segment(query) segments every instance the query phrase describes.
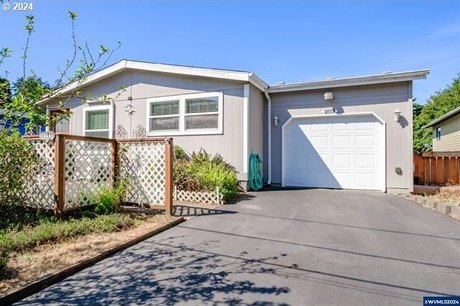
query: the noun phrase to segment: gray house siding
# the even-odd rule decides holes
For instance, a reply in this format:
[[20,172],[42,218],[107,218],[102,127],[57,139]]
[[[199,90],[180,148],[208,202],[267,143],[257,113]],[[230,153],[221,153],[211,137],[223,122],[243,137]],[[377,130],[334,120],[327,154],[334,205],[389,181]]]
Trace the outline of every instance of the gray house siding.
[[[281,163],[282,145],[282,125],[295,113],[299,115],[322,115],[322,109],[332,106],[343,113],[373,112],[386,122],[386,185],[388,189],[412,189],[412,105],[411,101],[412,95],[412,82],[402,82],[387,84],[337,88],[329,90],[319,90],[279,93],[272,94],[272,117],[276,115],[281,119],[278,127],[272,126],[272,183],[281,184],[282,167]],[[333,91],[334,98],[332,103],[326,103],[323,97],[324,91]],[[394,119],[394,111],[397,107],[401,112],[401,119],[398,123]],[[394,169],[399,166],[402,170],[402,174],[397,174]]]
[[[160,73],[155,73],[139,71],[129,71],[120,73],[111,77],[88,86],[84,89],[82,95],[88,95],[92,97],[98,97],[105,95],[115,98],[113,111],[114,115],[113,136],[120,138],[116,134],[116,130],[124,129],[127,138],[133,138],[138,127],[146,128],[147,99],[151,98],[207,92],[223,92],[223,133],[215,135],[201,135],[173,136],[175,144],[181,146],[188,152],[198,151],[202,148],[212,155],[218,153],[230,163],[243,175],[243,83],[239,82],[206,78],[191,77]],[[71,108],[72,113],[70,132],[77,135],[83,135],[83,111],[89,104],[83,103],[78,98],[68,102],[66,106]],[[127,114],[126,107],[132,103],[134,113],[131,117]],[[258,151],[261,143],[254,146]],[[125,87],[123,91],[119,91],[121,87]],[[132,96],[132,100],[127,99]],[[89,105],[99,105],[92,103]]]
[[248,154],[254,153],[258,154],[262,161],[266,160],[265,159],[264,154],[264,121],[263,112],[264,108],[265,100],[264,94],[258,89],[252,85],[250,85],[249,96],[249,110],[248,117],[249,115],[248,126],[249,130],[248,131]]
[[[434,126],[433,135],[433,152],[445,152],[460,151],[460,114],[459,114],[442,122]],[[435,137],[435,132],[437,128],[441,128],[442,134],[439,140]]]

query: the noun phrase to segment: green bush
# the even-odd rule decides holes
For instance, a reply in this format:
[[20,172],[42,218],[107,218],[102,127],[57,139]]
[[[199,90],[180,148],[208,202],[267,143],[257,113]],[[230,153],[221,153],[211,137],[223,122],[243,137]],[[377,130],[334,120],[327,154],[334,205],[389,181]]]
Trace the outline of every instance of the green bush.
[[236,170],[230,165],[219,155],[211,156],[203,150],[188,156],[182,148],[175,146],[174,152],[175,157],[173,173],[174,184],[181,189],[191,191],[213,191],[218,187],[223,196],[223,200],[227,202],[233,200],[236,196],[238,192],[238,183]]
[[12,205],[19,204],[21,200],[20,194],[23,190],[27,175],[31,170],[37,161],[33,147],[26,140],[21,137],[17,131],[8,129],[0,130],[0,205]]
[[120,180],[115,187],[107,186],[102,187],[99,191],[98,196],[97,204],[95,208],[95,214],[109,214],[118,211],[120,205],[123,197],[126,192],[128,185],[126,180]]

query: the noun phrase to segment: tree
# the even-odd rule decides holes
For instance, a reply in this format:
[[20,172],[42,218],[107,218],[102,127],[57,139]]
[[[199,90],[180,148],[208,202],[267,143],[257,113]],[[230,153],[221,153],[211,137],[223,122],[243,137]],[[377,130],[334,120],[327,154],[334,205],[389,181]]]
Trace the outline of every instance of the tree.
[[[68,112],[62,112],[61,115],[50,117],[46,115],[45,109],[37,105],[38,101],[51,97],[56,100],[61,108],[71,99],[80,95],[80,88],[88,76],[95,71],[104,67],[113,54],[121,45],[119,42],[116,48],[111,50],[101,44],[97,52],[91,51],[88,42],[80,43],[76,40],[75,23],[77,16],[76,12],[69,11],[68,15],[71,22],[71,34],[73,49],[72,55],[68,58],[60,71],[56,82],[52,85],[44,81],[34,73],[28,75],[27,62],[30,45],[30,39],[35,29],[35,20],[34,16],[26,16],[25,30],[27,34],[25,43],[21,57],[22,61],[22,76],[12,84],[13,95],[3,106],[5,119],[11,121],[14,126],[20,124],[22,118],[27,119],[28,123],[25,129],[29,132],[36,130],[36,127],[42,125],[52,125],[58,121],[70,115]],[[0,48],[0,67],[5,59],[11,56],[12,50],[8,48]],[[69,94],[64,95],[60,94],[60,90],[73,83],[75,85],[73,91]]]
[[414,139],[414,149],[417,153],[431,149],[432,141],[432,132],[430,128],[423,128],[428,124],[435,119],[448,112],[460,106],[460,74],[452,80],[451,84],[444,89],[436,92],[431,96],[426,104],[422,108],[418,115],[415,113],[420,110],[419,106],[414,106],[414,125],[413,127],[414,131],[413,135]]
[[0,79],[0,107],[4,104],[9,102],[11,98],[11,93],[10,82],[7,80],[9,79],[1,78]]

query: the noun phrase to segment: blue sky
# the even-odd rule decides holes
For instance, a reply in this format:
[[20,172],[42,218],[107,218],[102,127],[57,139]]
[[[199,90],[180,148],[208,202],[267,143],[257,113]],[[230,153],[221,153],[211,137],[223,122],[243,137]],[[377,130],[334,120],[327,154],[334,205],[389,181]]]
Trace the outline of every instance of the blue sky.
[[77,22],[77,34],[80,40],[87,40],[95,49],[101,43],[107,46],[115,46],[119,40],[123,45],[114,55],[111,62],[124,58],[148,61],[253,71],[269,84],[281,81],[292,82],[320,80],[329,77],[342,77],[427,68],[432,69],[428,79],[414,82],[414,98],[423,103],[434,91],[444,88],[460,71],[460,1],[81,1],[65,1],[25,0],[33,3],[33,12],[0,11],[0,47],[9,47],[14,50],[14,57],[8,60],[0,69],[0,74],[4,76],[6,69],[13,78],[21,74],[20,52],[26,36],[23,28],[25,15],[32,14],[36,16],[36,31],[31,41],[29,68],[45,79],[52,81],[57,78],[57,70],[71,54],[70,23],[67,16],[67,10],[76,11],[79,15]]

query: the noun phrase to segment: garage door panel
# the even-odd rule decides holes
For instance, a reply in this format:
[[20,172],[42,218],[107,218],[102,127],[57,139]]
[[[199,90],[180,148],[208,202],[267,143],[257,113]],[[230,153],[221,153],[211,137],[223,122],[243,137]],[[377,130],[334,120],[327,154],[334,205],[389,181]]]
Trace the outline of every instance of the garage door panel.
[[[340,188],[352,188],[353,184],[353,173],[350,171],[347,172],[343,171],[338,172],[334,173],[334,176],[340,186]],[[328,187],[326,186],[321,186],[324,187]]]
[[310,136],[309,139],[311,146],[310,145],[311,150],[324,150],[329,148],[329,138],[326,134],[326,136]]
[[352,167],[352,158],[351,154],[334,154],[332,160],[332,166],[335,168],[342,168],[348,169]]
[[376,170],[376,163],[375,154],[356,154],[355,159],[355,165],[356,169]]
[[343,135],[337,136],[333,135],[332,138],[332,149],[335,150],[349,150],[351,149],[352,143],[351,135]]
[[364,189],[373,189],[376,184],[376,182],[375,175],[372,173],[356,173],[355,178],[356,176],[356,180],[355,184],[357,188]]
[[376,140],[375,134],[367,134],[365,135],[356,135],[355,138],[355,145],[357,150],[375,150],[376,146]]
[[296,187],[315,187],[322,188],[320,187],[335,188],[341,188],[339,183],[332,175],[325,173],[321,172],[314,175],[308,176],[303,175],[304,172],[300,171],[294,171],[293,169],[292,173],[293,175],[289,177],[288,181],[287,181],[286,185]]
[[385,185],[384,176],[384,139],[385,135],[384,125],[372,116],[345,116],[296,119],[289,124],[295,126],[294,130],[288,126],[286,130],[297,131],[297,133],[285,134],[284,156],[283,185],[291,186],[361,189],[372,189],[383,190]]

